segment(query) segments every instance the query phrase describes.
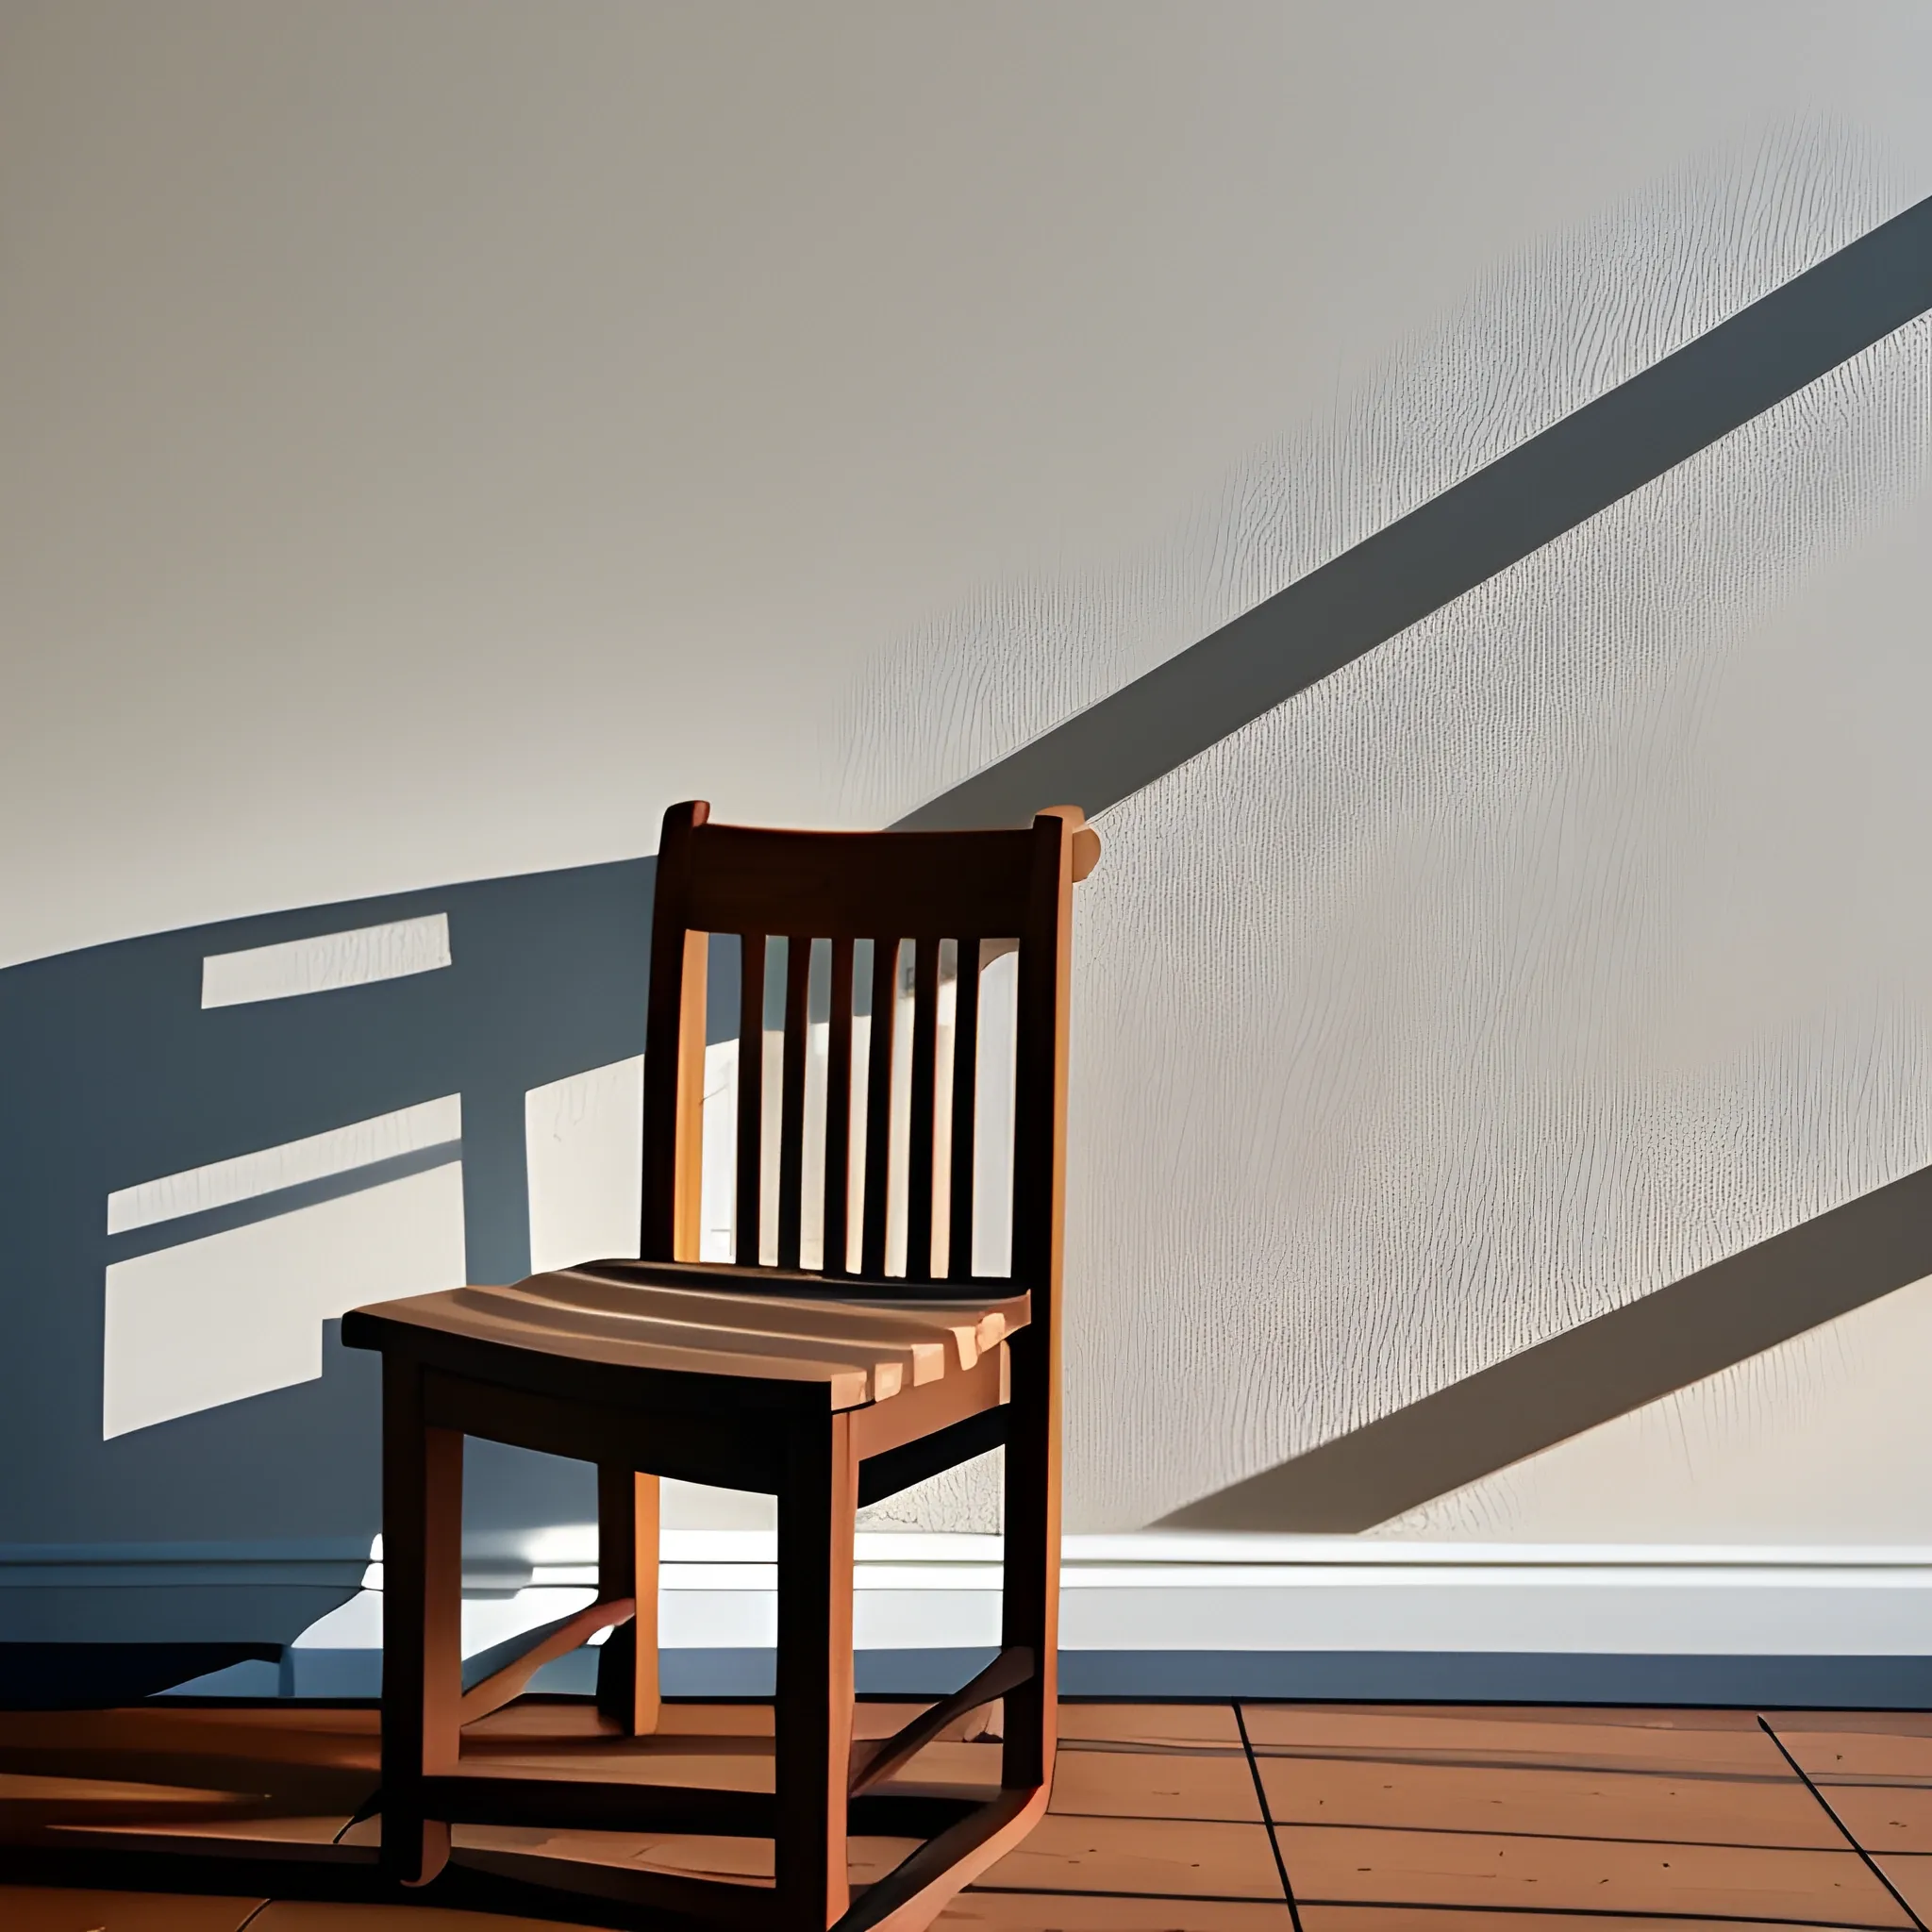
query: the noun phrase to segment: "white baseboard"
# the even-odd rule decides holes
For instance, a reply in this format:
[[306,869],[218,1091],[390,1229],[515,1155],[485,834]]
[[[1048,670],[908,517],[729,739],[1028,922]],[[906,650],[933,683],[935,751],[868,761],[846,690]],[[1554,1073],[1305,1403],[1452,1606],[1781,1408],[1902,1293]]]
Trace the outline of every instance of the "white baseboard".
[[[1617,1547],[1445,1544],[1336,1539],[1147,1533],[1066,1540],[1060,1638],[1066,1650],[1440,1652],[1761,1656],[1932,1654],[1932,1550],[1922,1548]],[[999,1540],[878,1534],[860,1539],[856,1639],[861,1648],[959,1647],[998,1641]],[[776,1630],[770,1537],[689,1532],[667,1538],[663,1613],[666,1645],[771,1644]]]
[[[1066,1539],[1062,1576],[1061,1647],[1074,1652],[1478,1653],[1685,1657],[1905,1657],[1932,1655],[1932,1550],[1920,1547],[1602,1546],[1427,1543],[1374,1540],[1144,1532]],[[969,1650],[999,1641],[1000,1539],[887,1532],[858,1538],[855,1641],[861,1651]],[[769,1649],[776,1640],[775,1539],[770,1531],[672,1531],[664,1534],[659,1632],[665,1649]],[[526,1586],[476,1620],[493,1642],[587,1602],[594,1566],[562,1563],[535,1566]],[[379,1642],[379,1609],[372,1591],[297,1640],[316,1648]]]

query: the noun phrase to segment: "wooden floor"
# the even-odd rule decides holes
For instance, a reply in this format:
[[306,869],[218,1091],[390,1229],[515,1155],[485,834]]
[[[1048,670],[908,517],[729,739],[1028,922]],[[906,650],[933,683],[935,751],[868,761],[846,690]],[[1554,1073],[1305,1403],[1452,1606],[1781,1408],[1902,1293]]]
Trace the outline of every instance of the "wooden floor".
[[[1932,1715],[1249,1704],[1064,1705],[1053,1810],[1031,1838],[954,1904],[942,1925],[1025,1932],[1578,1932],[1580,1917],[1609,1931],[1689,1919],[1737,1924],[1922,1928],[1932,1910]],[[196,1875],[223,1870],[215,1846],[240,1854],[258,1880],[275,1857],[370,1867],[380,1824],[355,1819],[375,1787],[375,1714],[343,1710],[145,1708],[131,1712],[0,1715],[0,1879],[64,1879],[65,1886],[0,1882],[0,1927],[6,1932],[495,1932],[533,1922],[419,1906],[299,1902],[258,1881],[244,1896],[148,1890],[75,1889],[139,1870],[152,1888],[157,1859],[186,1853]],[[670,1706],[668,1733],[645,1750],[598,1736],[585,1707],[527,1700],[475,1727],[477,1751],[519,1771],[623,1754],[628,1775],[756,1787],[769,1776],[768,1713],[754,1706]],[[458,1838],[473,1868],[541,1855],[769,1881],[768,1849],[755,1841],[475,1828]],[[959,1785],[991,1774],[985,1736],[958,1727],[902,1775]],[[874,1877],[904,1854],[896,1841],[857,1840],[854,1878]],[[865,1729],[884,1736],[909,1707],[866,1705]]]

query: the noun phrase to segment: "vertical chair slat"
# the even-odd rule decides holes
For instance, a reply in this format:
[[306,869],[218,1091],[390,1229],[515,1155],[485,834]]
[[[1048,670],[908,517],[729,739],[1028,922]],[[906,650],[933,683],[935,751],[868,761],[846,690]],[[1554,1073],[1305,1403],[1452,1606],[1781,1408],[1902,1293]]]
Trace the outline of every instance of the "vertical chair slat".
[[703,1128],[708,960],[708,934],[688,930],[684,937],[681,1003],[677,1039],[678,1065],[676,1094],[675,1172],[675,1213],[671,1252],[675,1259],[697,1262],[701,1255],[702,1211]]
[[736,1219],[734,1257],[739,1266],[758,1267],[760,1257],[763,1057],[763,1014],[766,941],[764,934],[741,934],[741,969],[736,1170]]
[[970,1277],[973,1272],[974,1148],[976,1111],[976,1061],[981,942],[977,938],[961,937],[958,941],[958,953],[951,1108],[951,1152],[949,1184],[949,1230],[947,1275],[956,1280]]
[[910,1076],[910,1124],[908,1162],[907,1277],[928,1280],[933,1277],[934,1161],[936,1115],[937,1027],[940,939],[928,936],[917,939],[914,973],[914,1024]]
[[780,1110],[780,1127],[777,1266],[796,1270],[800,1262],[803,1201],[806,1071],[808,1038],[808,991],[812,944],[808,935],[793,934],[787,939],[787,961]]
[[[679,1221],[684,1206],[698,1194],[688,1164],[702,1158],[702,1135],[687,1138],[687,1074],[695,1071],[701,1114],[704,1040],[702,969],[705,937],[687,916],[693,874],[695,841],[708,819],[708,806],[697,800],[670,808],[665,815],[658,862],[647,1008],[641,1218],[639,1255],[647,1259],[696,1258],[697,1248],[679,1257]],[[690,983],[694,959],[701,972],[695,987]],[[695,1053],[687,1051],[695,1033]]]
[[833,941],[831,959],[825,1124],[824,1239],[823,1269],[826,1274],[848,1274],[848,1220],[851,1105],[854,941],[847,937]]
[[891,1104],[899,940],[875,937],[873,942],[871,1023],[869,1035],[861,1273],[874,1280],[885,1274],[891,1135]]

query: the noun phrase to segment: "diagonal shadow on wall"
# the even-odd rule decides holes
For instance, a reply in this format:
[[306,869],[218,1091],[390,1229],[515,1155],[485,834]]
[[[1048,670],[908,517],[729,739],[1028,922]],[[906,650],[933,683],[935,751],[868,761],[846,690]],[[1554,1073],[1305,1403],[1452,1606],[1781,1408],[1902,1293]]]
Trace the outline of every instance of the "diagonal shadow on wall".
[[1023,822],[1047,804],[1074,803],[1093,815],[1160,778],[1217,742],[1703,450],[1932,308],[1932,198],[1918,203],[1193,644],[901,819],[900,829],[939,829]]
[[[1932,199],[1923,200],[1164,662],[906,816],[901,827],[921,829],[1022,821],[1043,805],[1070,801],[1096,813],[1130,795],[1793,395],[1932,308]],[[1932,1273],[1932,1170],[1924,1170],[1508,1359],[1403,1409],[1168,1515],[1165,1527],[1357,1532],[1742,1360]]]
[[1664,1396],[1932,1274],[1932,1168],[1928,1166],[1447,1387],[1420,1401],[1169,1514],[1159,1526],[1196,1529],[1352,1533],[1362,1530]]

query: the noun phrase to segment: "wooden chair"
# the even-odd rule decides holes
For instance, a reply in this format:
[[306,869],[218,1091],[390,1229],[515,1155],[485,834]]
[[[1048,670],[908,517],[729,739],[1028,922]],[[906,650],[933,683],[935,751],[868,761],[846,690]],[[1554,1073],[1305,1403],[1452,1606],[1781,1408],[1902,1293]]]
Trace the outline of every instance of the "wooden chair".
[[[450,1857],[450,1825],[468,1823],[771,1837],[775,1842],[771,1888],[606,1869],[595,1889],[647,1907],[757,1928],[917,1927],[1026,1832],[1046,1806],[1054,1758],[1058,1548],[1058,1326],[1072,886],[1098,858],[1098,839],[1073,808],[1041,814],[1027,829],[942,833],[812,833],[717,825],[701,801],[666,813],[657,873],[645,1057],[642,1259],[591,1263],[505,1289],[469,1288],[354,1310],[343,1341],[383,1352],[385,1621],[381,1860],[394,1879],[425,1884]],[[773,1791],[709,1790],[504,1774],[504,1764],[464,1756],[462,1726],[514,1698],[541,1661],[608,1627],[596,1703],[610,1731],[645,1734],[657,1724],[658,1480],[661,1474],[776,1495],[779,1581]],[[856,1508],[1002,1443],[1006,1444],[1003,1644],[988,1669],[881,1744],[853,1747],[853,1555]],[[458,1644],[462,1439],[468,1434],[591,1460],[599,1466],[600,1601],[488,1681],[464,1690]],[[1009,1276],[973,1275],[981,970],[1017,947]],[[733,1264],[698,1261],[707,969],[709,936],[736,934],[741,945]],[[958,1718],[1000,1697],[1005,1709],[998,1794],[893,1790],[891,1775]],[[828,942],[822,1269],[803,1270],[812,941]],[[767,936],[787,940],[775,1174],[762,1161]],[[908,1124],[902,1175],[890,1158],[902,944],[912,948]],[[925,1841],[854,1904],[847,1875],[847,1829]],[[855,948],[869,941],[871,997],[863,1071],[855,1074]],[[939,1026],[943,951],[956,960],[950,1082]],[[775,1190],[776,1266],[760,1263],[760,1214]],[[904,1273],[888,1272],[889,1233],[903,1225]],[[864,1094],[863,1158],[852,1158],[857,1091]],[[554,1860],[559,1884],[581,1883],[585,1867]]]

